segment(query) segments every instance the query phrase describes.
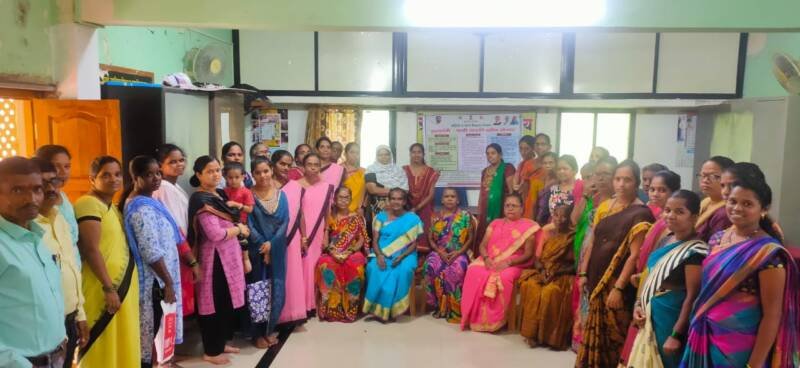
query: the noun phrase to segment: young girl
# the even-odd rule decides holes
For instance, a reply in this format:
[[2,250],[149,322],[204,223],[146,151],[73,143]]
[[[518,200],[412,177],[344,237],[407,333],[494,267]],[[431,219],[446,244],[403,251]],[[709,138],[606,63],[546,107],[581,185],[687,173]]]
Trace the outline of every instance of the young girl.
[[[226,196],[226,205],[239,213],[238,221],[234,220],[239,223],[245,225],[247,224],[247,216],[252,213],[255,202],[252,192],[244,186],[245,172],[243,165],[237,162],[227,162],[222,170],[226,185],[223,190]],[[240,244],[243,248],[243,255],[244,269],[245,273],[249,273],[252,268],[248,254],[246,249],[248,242],[246,237],[240,236],[238,238]]]

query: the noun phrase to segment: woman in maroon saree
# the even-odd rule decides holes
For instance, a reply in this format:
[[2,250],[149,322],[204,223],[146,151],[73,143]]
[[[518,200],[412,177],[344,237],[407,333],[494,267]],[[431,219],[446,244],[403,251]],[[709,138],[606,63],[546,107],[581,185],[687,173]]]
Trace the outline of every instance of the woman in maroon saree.
[[418,239],[417,247],[417,251],[426,254],[430,251],[428,240],[428,235],[433,208],[433,200],[435,189],[435,185],[439,177],[439,172],[427,165],[424,158],[425,154],[424,146],[419,143],[415,143],[410,146],[410,164],[402,167],[408,179],[409,193],[409,203],[412,207],[411,211],[416,213],[421,219],[424,225],[424,235]]

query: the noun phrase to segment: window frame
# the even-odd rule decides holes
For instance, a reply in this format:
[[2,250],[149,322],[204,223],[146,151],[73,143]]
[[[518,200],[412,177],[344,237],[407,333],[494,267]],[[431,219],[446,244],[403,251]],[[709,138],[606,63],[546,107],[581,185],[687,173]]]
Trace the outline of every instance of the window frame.
[[635,133],[636,111],[627,109],[602,109],[580,108],[572,108],[568,109],[559,110],[556,121],[556,130],[557,134],[554,147],[554,151],[561,155],[561,143],[562,139],[561,130],[561,124],[562,114],[567,113],[593,113],[593,126],[592,149],[597,146],[597,132],[598,114],[616,113],[617,114],[624,113],[629,115],[628,134],[628,142],[627,157],[623,158],[617,158],[619,162],[620,162],[626,159],[633,159],[635,154],[634,150],[635,144],[634,145]]

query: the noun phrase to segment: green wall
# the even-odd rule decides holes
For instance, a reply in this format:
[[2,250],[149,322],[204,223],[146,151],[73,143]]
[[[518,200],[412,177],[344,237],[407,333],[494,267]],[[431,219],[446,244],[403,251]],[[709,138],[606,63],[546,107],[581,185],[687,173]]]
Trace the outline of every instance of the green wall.
[[[777,81],[772,73],[772,58],[775,52],[780,51],[787,53],[796,59],[800,59],[800,33],[768,33],[766,36],[766,42],[762,42],[764,34],[751,34],[750,45],[746,62],[743,97],[764,97],[787,96],[788,94]],[[754,47],[761,50],[753,50]]]
[[146,27],[112,26],[98,30],[98,42],[100,63],[130,68],[155,73],[155,83],[160,83],[165,75],[178,72],[183,72],[183,60],[185,53],[195,47],[202,47],[211,43],[218,43],[226,46],[228,58],[224,85],[229,86],[233,84],[233,68],[232,35],[231,30]]
[[54,83],[54,68],[50,38],[51,29],[57,22],[57,8],[54,0],[0,0],[0,80],[11,82],[48,84]]

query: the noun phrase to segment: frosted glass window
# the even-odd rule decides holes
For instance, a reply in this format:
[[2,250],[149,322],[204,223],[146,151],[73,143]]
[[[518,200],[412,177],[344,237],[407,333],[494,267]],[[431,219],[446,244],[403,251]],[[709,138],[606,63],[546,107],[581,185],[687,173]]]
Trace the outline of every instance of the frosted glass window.
[[560,140],[559,147],[559,152],[561,155],[568,154],[573,155],[576,159],[580,168],[588,161],[592,148],[594,136],[594,113],[561,113],[561,125],[559,135]]
[[314,91],[314,32],[284,32],[241,30],[239,34],[240,50],[240,67],[242,83],[249,84],[264,90],[299,90]]
[[628,158],[629,137],[631,116],[627,113],[598,113],[597,119],[595,145],[608,149],[610,154],[620,161]]
[[389,146],[390,142],[390,112],[387,110],[363,110],[362,115],[362,120],[360,134],[360,150],[360,163],[362,167],[367,167],[376,161],[376,150],[379,145],[385,145]]
[[319,89],[325,91],[392,91],[392,52],[393,38],[391,32],[319,32]]
[[448,92],[479,92],[480,51],[480,36],[470,32],[408,32],[408,42],[407,91]]
[[655,33],[576,33],[574,87],[574,93],[652,93],[655,52]]
[[660,39],[657,93],[736,93],[736,88],[740,33],[662,33]]
[[526,32],[507,32],[487,35],[485,39],[484,68],[484,92],[553,93],[558,93],[560,89],[560,82],[562,58],[562,33]]

